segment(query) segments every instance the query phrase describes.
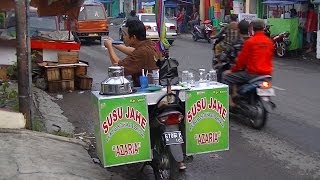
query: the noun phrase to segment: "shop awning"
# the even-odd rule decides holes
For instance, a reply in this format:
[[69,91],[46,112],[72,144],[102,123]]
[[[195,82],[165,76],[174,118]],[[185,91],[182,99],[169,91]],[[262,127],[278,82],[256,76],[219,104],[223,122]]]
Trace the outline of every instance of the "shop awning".
[[[38,10],[38,15],[41,16],[49,16],[64,15],[68,15],[70,19],[71,18],[77,18],[78,16],[79,10],[81,5],[83,4],[84,0],[31,0],[30,2],[30,6],[36,7]],[[11,10],[15,8],[15,1],[13,0],[1,0],[0,6],[0,10]]]
[[268,0],[261,3],[265,4],[280,5],[290,5],[299,3],[308,2],[308,0]]
[[151,6],[155,5],[155,1],[150,1],[152,2],[142,2],[142,5],[145,6]]
[[288,5],[295,4],[295,2],[289,1],[279,1],[267,0],[269,1],[264,1],[263,4],[267,4],[278,5]]
[[113,0],[98,0],[99,2],[104,3],[113,3]]
[[178,1],[181,5],[181,3],[189,4],[193,4],[192,0],[180,0]]

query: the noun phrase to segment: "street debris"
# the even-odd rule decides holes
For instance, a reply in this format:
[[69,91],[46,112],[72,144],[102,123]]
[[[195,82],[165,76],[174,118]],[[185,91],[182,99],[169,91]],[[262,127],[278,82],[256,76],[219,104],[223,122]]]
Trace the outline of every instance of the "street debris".
[[93,162],[97,164],[100,164],[100,160],[97,158],[92,158]]
[[63,95],[61,94],[59,94],[55,97],[58,99],[63,99]]

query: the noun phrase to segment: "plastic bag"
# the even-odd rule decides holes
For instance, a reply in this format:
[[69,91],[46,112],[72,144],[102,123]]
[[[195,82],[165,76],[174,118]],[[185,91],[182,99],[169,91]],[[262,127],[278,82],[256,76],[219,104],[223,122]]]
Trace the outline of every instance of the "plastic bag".
[[162,60],[158,60],[157,63],[156,63],[159,68],[159,81],[160,85],[164,86],[175,85],[179,83],[178,68],[177,68],[179,65],[178,61],[175,59],[170,58],[166,58]]

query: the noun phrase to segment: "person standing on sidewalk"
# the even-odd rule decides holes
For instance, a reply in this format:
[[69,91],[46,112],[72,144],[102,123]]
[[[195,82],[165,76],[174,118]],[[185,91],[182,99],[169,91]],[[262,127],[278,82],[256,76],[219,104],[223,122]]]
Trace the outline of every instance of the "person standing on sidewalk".
[[318,16],[314,9],[314,5],[312,3],[309,7],[309,11],[308,12],[306,21],[305,25],[306,35],[306,40],[308,44],[309,47],[306,53],[310,53],[314,49],[314,45],[315,39],[313,35],[314,33],[317,29],[317,18]]
[[184,17],[182,12],[180,8],[179,11],[178,11],[176,20],[177,22],[178,33],[184,33],[183,25]]

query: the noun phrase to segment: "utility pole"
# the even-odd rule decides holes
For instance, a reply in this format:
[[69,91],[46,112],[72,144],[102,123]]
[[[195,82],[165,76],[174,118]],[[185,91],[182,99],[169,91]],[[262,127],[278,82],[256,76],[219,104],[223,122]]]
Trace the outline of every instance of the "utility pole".
[[29,0],[15,0],[16,5],[15,8],[16,27],[17,53],[17,57],[18,79],[18,85],[19,107],[19,111],[24,114],[24,116],[26,119],[26,129],[32,129],[32,121],[31,123],[32,115],[32,106],[31,99],[32,101],[31,80],[31,70],[30,45],[29,30],[27,20],[27,16],[29,9]]

